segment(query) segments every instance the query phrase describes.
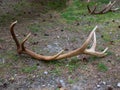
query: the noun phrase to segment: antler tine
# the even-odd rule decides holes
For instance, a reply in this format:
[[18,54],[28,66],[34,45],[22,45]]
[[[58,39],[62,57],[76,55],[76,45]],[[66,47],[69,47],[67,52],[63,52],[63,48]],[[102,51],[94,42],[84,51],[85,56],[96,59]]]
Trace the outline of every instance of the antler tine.
[[56,60],[57,57],[61,55],[64,51],[65,50],[62,50],[59,52],[50,59],[55,60]]
[[90,14],[94,14],[97,6],[97,4],[96,4],[93,9],[92,11],[89,6],[88,4],[87,7],[87,8]]
[[111,9],[116,2],[115,0],[114,2],[109,4],[110,5],[106,8],[107,9],[102,12],[105,13],[109,11],[112,11],[112,9]]
[[102,53],[105,53],[108,49],[108,47],[104,49]]
[[91,15],[91,10],[88,4],[87,6],[88,11]]
[[101,57],[105,56],[107,53],[105,53],[108,49],[108,47],[106,48],[101,52],[95,51],[96,45],[96,33],[94,31],[94,35],[93,38],[94,38],[92,46],[90,49],[87,49],[83,52],[86,54],[93,55]]
[[112,4],[111,2],[111,6],[113,6],[116,2],[115,0]]
[[97,9],[97,3],[94,7],[94,8],[91,12],[91,14],[95,13],[96,7]]
[[91,39],[95,31],[98,27],[99,26],[95,26],[94,28],[89,35],[87,39],[83,44],[81,47],[81,50],[85,50],[87,47],[87,46]]
[[93,38],[94,36],[93,40],[94,38],[92,46],[90,49],[95,51],[96,45],[96,33],[94,31],[94,35]]
[[28,39],[30,37],[31,33],[29,33],[24,39],[21,43],[21,47],[24,51],[25,49],[24,44]]
[[104,10],[105,12],[107,8],[111,6],[111,1],[104,7],[105,8],[97,13],[105,13]]
[[10,25],[10,30],[12,37],[16,44],[17,48],[21,47],[20,46],[18,39],[17,39],[15,34],[14,31],[14,26],[16,25],[17,21],[17,20]]

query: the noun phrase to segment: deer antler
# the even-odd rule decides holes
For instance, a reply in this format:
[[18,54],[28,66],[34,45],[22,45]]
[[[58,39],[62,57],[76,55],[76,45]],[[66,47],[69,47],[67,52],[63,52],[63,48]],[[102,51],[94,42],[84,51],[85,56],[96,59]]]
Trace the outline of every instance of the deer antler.
[[90,9],[89,5],[87,5],[88,12],[91,14],[102,14],[112,11],[112,12],[118,10],[119,8],[112,9],[112,8],[116,2],[115,0],[112,4],[111,1],[106,5],[105,6],[101,11],[96,12],[97,4],[94,6],[93,10]]
[[[100,57],[102,57],[106,55],[105,51],[106,52],[108,48],[106,48],[103,52],[99,52],[95,51],[96,45],[96,36],[95,31],[97,28],[97,26],[93,29],[86,40],[81,47],[75,50],[67,52],[67,53],[62,54],[64,50],[60,51],[58,54],[51,56],[44,56],[36,53],[28,49],[24,46],[24,43],[27,41],[31,34],[29,33],[21,43],[20,44],[14,32],[14,27],[17,22],[16,20],[15,22],[13,22],[10,26],[10,31],[14,41],[15,41],[17,48],[17,50],[18,54],[22,54],[23,53],[29,55],[34,58],[40,60],[48,60],[46,61],[55,60],[62,59],[71,57],[81,54],[85,54],[92,55]],[[94,38],[92,47],[90,49],[86,49],[92,37],[93,35],[93,39]]]

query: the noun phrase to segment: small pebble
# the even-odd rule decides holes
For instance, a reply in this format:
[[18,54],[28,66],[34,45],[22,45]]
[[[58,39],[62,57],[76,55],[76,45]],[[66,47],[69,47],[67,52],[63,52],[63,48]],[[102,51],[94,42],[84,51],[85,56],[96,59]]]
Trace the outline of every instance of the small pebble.
[[57,36],[58,40],[60,37],[61,36]]
[[119,87],[120,89],[120,81],[118,84],[117,82],[117,87]]
[[12,83],[16,80],[14,79],[16,78],[12,77],[8,80]]
[[97,85],[97,88],[100,88],[100,85]]
[[65,66],[68,67],[70,65],[68,64]]
[[44,87],[47,85],[42,85]]
[[65,84],[64,80],[61,80],[59,81],[64,88]]
[[49,73],[46,71],[44,71],[44,74],[47,75]]
[[37,76],[33,75],[33,79],[34,78]]
[[63,83],[65,81],[61,80],[60,79],[60,83]]
[[116,58],[117,57],[120,55],[116,54]]
[[47,85],[50,86],[50,84]]
[[106,85],[106,82],[103,81],[102,83],[105,85]]

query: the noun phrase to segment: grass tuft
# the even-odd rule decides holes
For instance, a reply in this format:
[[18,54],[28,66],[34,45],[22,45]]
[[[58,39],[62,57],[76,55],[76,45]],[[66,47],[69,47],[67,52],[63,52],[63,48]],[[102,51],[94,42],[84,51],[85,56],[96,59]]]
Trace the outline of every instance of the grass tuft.
[[98,65],[98,69],[103,72],[107,71],[108,69],[108,68],[104,63],[100,62]]

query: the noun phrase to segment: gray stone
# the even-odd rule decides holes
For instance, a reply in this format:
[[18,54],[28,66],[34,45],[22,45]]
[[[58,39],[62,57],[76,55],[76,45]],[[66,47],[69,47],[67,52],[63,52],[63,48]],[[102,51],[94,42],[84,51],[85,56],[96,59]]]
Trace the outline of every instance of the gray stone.
[[117,84],[117,88],[118,86],[120,89],[120,82],[118,82]]

